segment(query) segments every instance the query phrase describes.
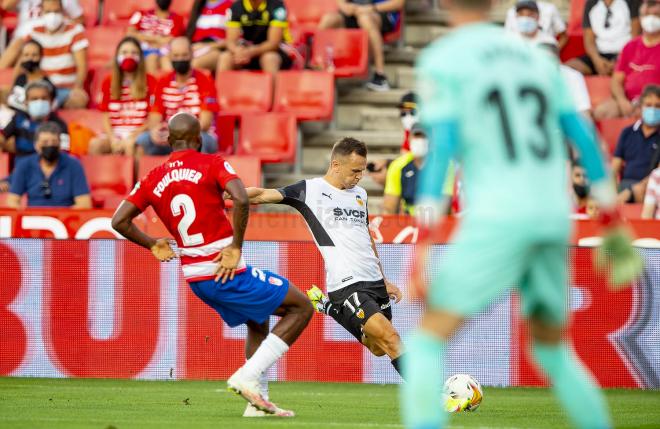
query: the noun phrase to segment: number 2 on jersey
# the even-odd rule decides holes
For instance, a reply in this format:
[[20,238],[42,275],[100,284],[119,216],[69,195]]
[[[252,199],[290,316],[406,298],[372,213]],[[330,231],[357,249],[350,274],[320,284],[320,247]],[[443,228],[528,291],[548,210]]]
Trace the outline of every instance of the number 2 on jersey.
[[[538,159],[543,160],[550,156],[551,140],[546,124],[547,106],[546,96],[538,89],[530,86],[526,86],[519,89],[517,94],[520,101],[530,100],[535,101],[538,107],[534,122],[542,134],[542,142],[535,141],[529,142],[529,146],[532,152]],[[512,132],[510,119],[503,100],[502,92],[498,89],[493,89],[488,93],[487,102],[498,109],[507,155],[510,161],[514,161],[517,156]],[[525,120],[521,118],[518,120]]]
[[204,243],[203,235],[200,233],[189,235],[188,230],[196,218],[196,210],[192,198],[186,194],[177,194],[171,201],[170,207],[174,216],[179,216],[183,211],[183,216],[179,223],[177,228],[180,234],[182,242],[185,246],[196,246]]

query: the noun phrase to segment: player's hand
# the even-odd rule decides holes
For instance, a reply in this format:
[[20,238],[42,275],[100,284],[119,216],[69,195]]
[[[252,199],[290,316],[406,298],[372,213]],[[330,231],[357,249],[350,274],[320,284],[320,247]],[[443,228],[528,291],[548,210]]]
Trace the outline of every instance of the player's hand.
[[401,301],[402,297],[402,292],[397,286],[390,282],[386,279],[384,279],[384,281],[388,295],[391,300],[395,300],[395,304]]
[[615,225],[609,228],[604,237],[602,245],[595,251],[595,265],[598,269],[603,270],[609,266],[610,270],[608,271],[609,279],[608,285],[610,290],[617,291],[622,289],[627,286],[640,275],[643,270],[644,265],[642,259],[632,246],[631,240],[631,236],[626,228],[621,225]]
[[167,262],[172,260],[176,258],[176,254],[171,247],[169,240],[164,238],[159,238],[156,242],[150,249],[152,253],[159,261],[163,262]]
[[220,281],[224,284],[228,280],[234,280],[235,273],[241,258],[241,249],[234,245],[230,245],[224,248],[223,248],[219,255],[214,259],[214,262],[218,262],[218,267],[216,270],[215,282]]
[[593,60],[594,66],[598,75],[605,75],[603,76],[609,75],[610,68],[606,59],[602,57],[598,57],[594,62]]

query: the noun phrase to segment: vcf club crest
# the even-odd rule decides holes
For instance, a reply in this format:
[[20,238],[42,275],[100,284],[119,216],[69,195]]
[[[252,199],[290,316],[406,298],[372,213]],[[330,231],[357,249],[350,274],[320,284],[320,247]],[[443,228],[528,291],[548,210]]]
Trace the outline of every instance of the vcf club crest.
[[355,196],[357,202],[359,206],[363,207],[365,204],[362,198],[358,195],[356,195],[356,198]]

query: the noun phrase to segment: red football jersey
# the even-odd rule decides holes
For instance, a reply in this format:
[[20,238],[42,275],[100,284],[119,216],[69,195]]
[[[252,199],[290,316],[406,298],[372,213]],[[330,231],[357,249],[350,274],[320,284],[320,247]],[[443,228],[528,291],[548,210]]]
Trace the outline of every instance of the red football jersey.
[[[127,199],[142,211],[151,205],[168,230],[175,238],[180,250],[180,257],[184,278],[189,281],[197,281],[209,279],[214,277],[217,264],[212,262],[222,249],[233,241],[233,229],[225,213],[223,193],[228,182],[238,178],[230,164],[218,155],[203,154],[192,150],[174,151],[165,163],[155,168],[139,181]],[[239,271],[245,270],[245,263],[241,260]]]

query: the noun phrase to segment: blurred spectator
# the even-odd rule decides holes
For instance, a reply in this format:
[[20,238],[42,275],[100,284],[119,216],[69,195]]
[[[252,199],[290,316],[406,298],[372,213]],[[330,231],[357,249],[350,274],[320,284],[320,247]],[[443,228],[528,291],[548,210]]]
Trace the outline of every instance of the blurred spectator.
[[378,159],[374,161],[367,163],[367,175],[370,176],[373,181],[382,187],[386,185],[387,171],[392,160],[388,159]]
[[191,67],[192,51],[190,43],[187,38],[181,37],[173,40],[170,47],[170,58],[174,71],[162,77],[158,82],[155,93],[155,101],[149,116],[149,130],[141,134],[137,139],[138,149],[138,154],[157,155],[165,155],[170,153],[171,149],[166,139],[167,135],[167,122],[175,114],[179,112],[186,112],[194,115],[199,119],[202,132],[202,151],[206,153],[215,153],[217,149],[217,139],[208,132],[213,124],[214,116],[218,109],[215,87],[211,79],[202,72]]
[[660,203],[660,168],[656,168],[650,175],[645,194],[641,216],[644,219],[655,219],[660,220],[660,210],[658,210]]
[[[581,73],[574,69],[563,64],[559,63],[560,73],[561,73],[570,91],[577,110],[587,118],[591,119],[591,99],[586,84],[585,77]],[[559,62],[559,50],[556,44],[551,44],[541,43],[537,46],[544,48],[555,56],[558,62]]]
[[395,30],[401,17],[401,12],[405,5],[405,0],[337,0],[339,11],[327,13],[320,22],[320,28],[362,28],[367,32],[374,63],[374,74],[371,80],[366,85],[368,89],[375,91],[389,91],[390,86],[385,74],[385,61],[383,47],[383,35]]
[[401,152],[405,152],[410,150],[409,140],[410,136],[410,131],[413,125],[418,122],[417,107],[417,98],[415,93],[411,91],[403,95],[398,106],[402,125],[404,130],[404,140],[401,147]]
[[[24,38],[30,34],[34,26],[41,25],[42,18],[42,0],[2,0],[2,8],[6,10],[17,10],[18,14],[17,26],[13,33],[13,39],[3,54],[0,58],[0,68],[7,68],[13,66],[20,53]],[[62,0],[63,9],[68,18],[75,23],[83,25],[84,21],[83,9],[79,4],[78,0]]]
[[573,161],[571,171],[572,193],[574,204],[574,213],[585,214],[587,213],[587,207],[589,199],[589,195],[590,187],[583,167],[576,162]]
[[186,31],[186,37],[193,42],[193,68],[199,68],[214,71],[217,66],[221,51],[225,49],[226,45],[226,26],[231,14],[230,9],[232,4],[232,0],[195,0],[189,22]]
[[[557,7],[552,3],[544,1],[531,1],[531,3],[535,3],[538,11],[538,18],[536,26],[538,29],[538,38],[542,40],[554,41],[558,46],[560,50],[566,45],[568,38],[566,31],[566,25],[563,20]],[[530,1],[522,0],[508,10],[506,15],[505,28],[509,31],[517,33],[521,33],[521,25],[531,27],[530,21],[526,20],[522,20],[524,24],[521,24],[519,19],[520,13],[519,6],[524,3],[530,3]]]
[[89,150],[90,154],[120,153],[133,156],[137,137],[147,129],[147,118],[154,99],[156,83],[155,79],[145,71],[145,59],[138,40],[128,35],[117,46],[111,75],[107,76],[102,84],[102,99],[99,109],[104,112],[104,124],[105,134],[91,140]]
[[611,82],[611,90],[613,98],[596,107],[593,114],[597,120],[624,116],[635,115],[635,111],[639,106],[639,98],[644,87],[650,84],[660,84],[660,2],[656,0],[649,0],[642,3],[640,10],[640,21],[642,28],[642,36],[635,38],[625,45],[618,60]]
[[420,124],[416,124],[411,128],[410,143],[410,152],[404,154],[394,160],[388,167],[384,194],[383,209],[383,214],[396,214],[400,212],[406,214],[414,214],[414,209],[417,174],[423,164],[428,151],[429,142],[425,133]]
[[63,17],[61,0],[43,0],[42,4],[43,18],[43,25],[36,26],[25,40],[37,40],[45,50],[41,63],[41,67],[57,89],[57,99],[58,105],[68,108],[85,108],[89,100],[89,96],[83,88],[88,69],[87,64],[86,49],[89,43],[85,36],[83,26],[69,22]]
[[30,83],[36,81],[44,81],[51,86],[53,94],[56,94],[56,88],[41,69],[40,64],[43,54],[43,48],[38,42],[31,40],[23,45],[19,60],[20,74],[16,77],[7,101],[9,106],[18,111],[27,112],[26,97],[26,86]]
[[656,168],[660,159],[660,138],[658,130],[660,126],[660,86],[654,85],[649,85],[644,90],[641,97],[642,119],[634,124],[624,129],[621,134],[612,161],[612,169],[616,177],[621,176],[618,185],[620,203],[641,202],[644,196],[649,174]]
[[156,8],[143,11],[135,12],[130,19],[127,34],[132,36],[140,41],[142,50],[145,58],[146,72],[153,74],[157,73],[160,69],[171,70],[171,66],[165,56],[166,54],[165,49],[173,38],[184,35],[185,30],[183,17],[168,10],[173,0],[155,0]]
[[274,73],[291,68],[293,61],[290,55],[291,48],[285,46],[292,41],[289,31],[286,8],[282,0],[244,0],[235,2],[231,7],[230,20],[227,24],[227,50],[220,55],[218,69],[224,71],[235,69],[262,70],[268,73]]
[[540,10],[537,2],[533,0],[521,0],[515,5],[516,14],[515,25],[513,32],[519,35],[535,44],[550,44],[557,45],[557,40],[554,36],[542,31],[540,25]]
[[17,166],[13,174],[6,205],[13,208],[19,208],[22,195],[27,194],[29,207],[58,207],[91,208],[91,199],[88,184],[82,167],[79,161],[60,151],[60,136],[63,131],[57,123],[51,122],[45,122],[38,127],[35,134],[35,146],[37,153],[30,156]]
[[25,91],[26,97],[27,112],[18,111],[7,126],[0,133],[0,149],[16,154],[16,167],[22,158],[35,152],[34,141],[35,131],[43,122],[55,122],[60,126],[61,132],[59,139],[61,149],[68,151],[70,142],[66,123],[52,110],[53,102],[53,92],[52,85],[45,81],[35,81],[28,84]]
[[625,44],[630,40],[640,34],[639,13],[639,0],[587,0],[584,11],[583,20],[583,41],[586,54],[580,57],[572,59],[566,64],[586,75],[611,75],[618,55]]

